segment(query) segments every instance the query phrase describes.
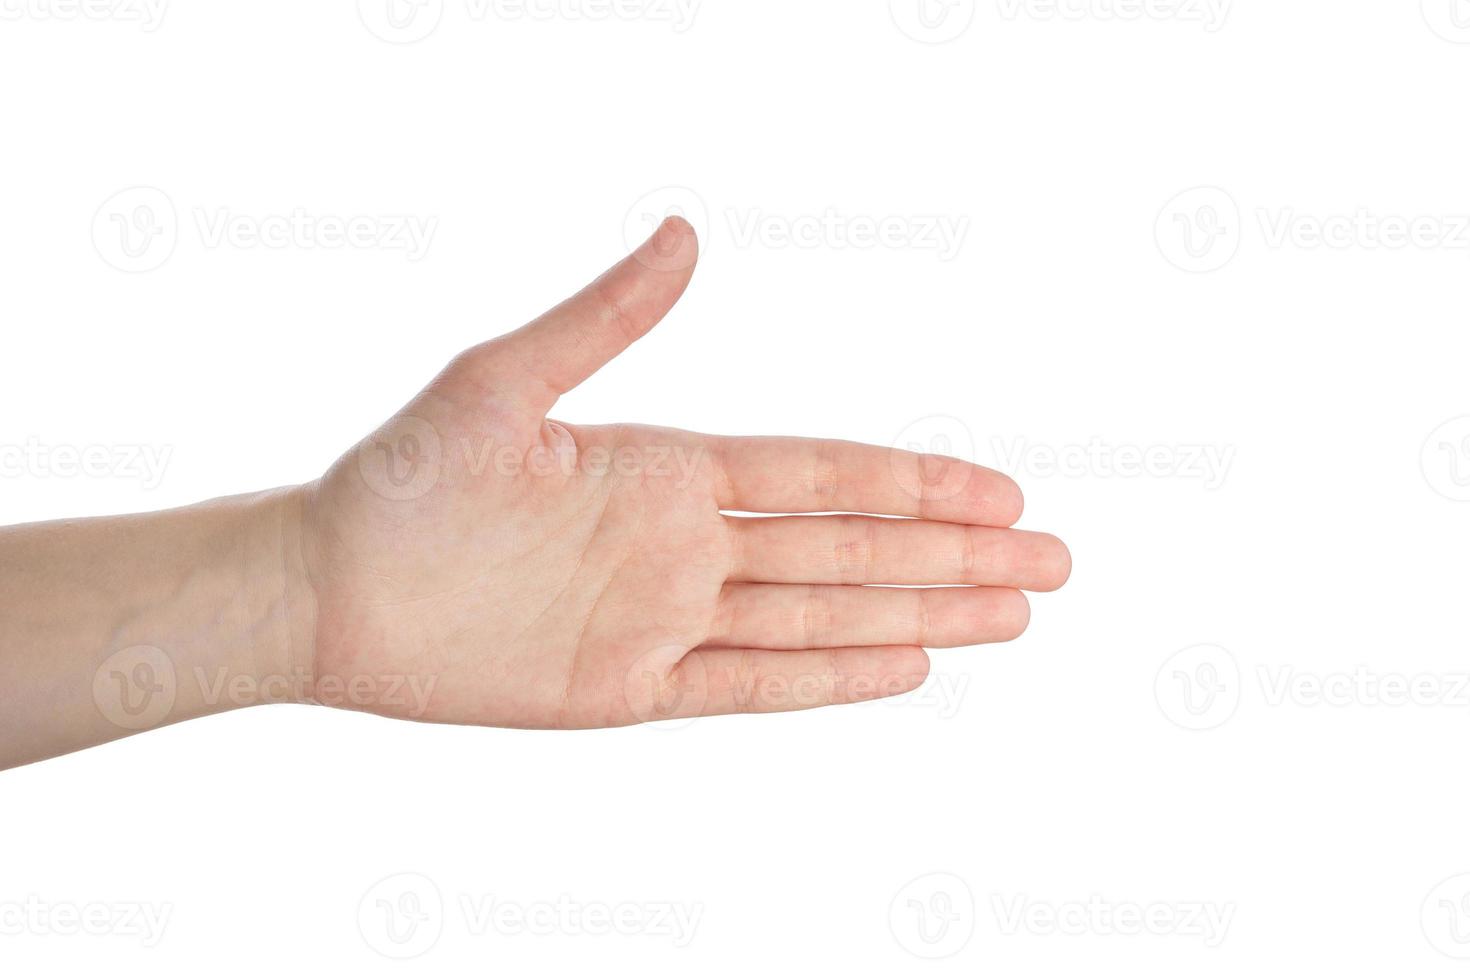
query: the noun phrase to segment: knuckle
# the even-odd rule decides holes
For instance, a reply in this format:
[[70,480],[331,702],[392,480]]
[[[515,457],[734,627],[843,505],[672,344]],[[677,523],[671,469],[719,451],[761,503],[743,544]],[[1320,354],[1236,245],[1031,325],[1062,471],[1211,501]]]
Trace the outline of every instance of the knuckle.
[[810,478],[810,488],[813,498],[818,501],[829,501],[837,498],[839,487],[839,470],[836,447],[829,443],[821,443],[813,454]]
[[827,646],[832,634],[834,616],[830,591],[817,586],[810,586],[802,606],[800,632],[805,648],[812,649]]
[[915,609],[913,616],[914,629],[918,636],[920,645],[927,645],[932,642],[934,635],[933,611],[931,607],[933,592],[928,589],[911,590],[914,597]]
[[609,327],[618,333],[621,338],[629,342],[637,338],[642,332],[632,311],[633,298],[628,289],[611,280],[603,280],[594,285],[596,299],[605,326]]
[[834,547],[833,562],[840,579],[845,582],[866,582],[873,566],[875,545],[874,530],[872,523],[856,517],[841,518],[839,537]]
[[960,553],[958,557],[961,580],[966,582],[973,581],[975,577],[979,558],[975,531],[969,528],[960,528]]
[[731,668],[731,691],[732,701],[737,713],[751,713],[757,709],[761,679],[760,671],[752,651],[747,649],[740,652]]

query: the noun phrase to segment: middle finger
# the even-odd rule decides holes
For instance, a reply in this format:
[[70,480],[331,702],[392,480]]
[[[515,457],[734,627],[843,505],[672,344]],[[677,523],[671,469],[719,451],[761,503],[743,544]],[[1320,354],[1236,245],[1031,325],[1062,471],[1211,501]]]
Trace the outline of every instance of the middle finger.
[[804,584],[978,585],[1049,591],[1059,588],[1070,574],[1071,562],[1067,548],[1053,535],[1009,529],[907,519],[891,519],[854,515],[757,518],[727,517],[732,546],[731,581]]

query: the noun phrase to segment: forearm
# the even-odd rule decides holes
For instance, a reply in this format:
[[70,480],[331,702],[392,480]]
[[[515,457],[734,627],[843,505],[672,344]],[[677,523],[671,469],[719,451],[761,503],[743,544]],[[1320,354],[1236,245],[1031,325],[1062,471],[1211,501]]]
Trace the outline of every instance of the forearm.
[[297,698],[310,662],[310,614],[287,583],[299,580],[299,499],[292,490],[223,499],[159,513],[0,528],[0,769],[35,761],[170,723],[243,706]]

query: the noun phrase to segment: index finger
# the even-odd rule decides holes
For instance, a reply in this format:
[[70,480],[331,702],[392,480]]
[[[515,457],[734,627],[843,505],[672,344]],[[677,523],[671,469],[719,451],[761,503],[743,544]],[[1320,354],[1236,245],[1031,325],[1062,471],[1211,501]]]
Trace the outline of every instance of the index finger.
[[842,512],[911,517],[944,522],[1007,527],[1019,521],[1024,503],[1019,486],[1007,475],[957,458],[834,440],[773,437],[725,437],[712,440],[714,455],[722,476],[720,508],[758,513],[793,513]]

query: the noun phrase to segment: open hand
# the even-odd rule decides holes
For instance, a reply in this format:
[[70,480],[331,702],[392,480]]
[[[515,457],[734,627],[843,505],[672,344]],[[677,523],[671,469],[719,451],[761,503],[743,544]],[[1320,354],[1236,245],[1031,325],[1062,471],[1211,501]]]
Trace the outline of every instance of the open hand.
[[692,276],[699,244],[687,223],[671,218],[637,251],[574,297],[520,330],[465,351],[401,412],[300,493],[301,614],[310,619],[306,670],[317,686],[363,676],[411,678],[425,697],[369,703],[370,711],[442,722],[534,728],[587,728],[699,715],[803,708],[903,693],[922,683],[930,665],[923,649],[1010,640],[1026,629],[1030,610],[1021,590],[1053,590],[1070,574],[1070,554],[1053,536],[1010,529],[1021,515],[1022,494],[1007,476],[958,460],[835,441],[780,438],[731,438],[628,425],[582,426],[547,419],[556,401],[652,328],[674,306]]

